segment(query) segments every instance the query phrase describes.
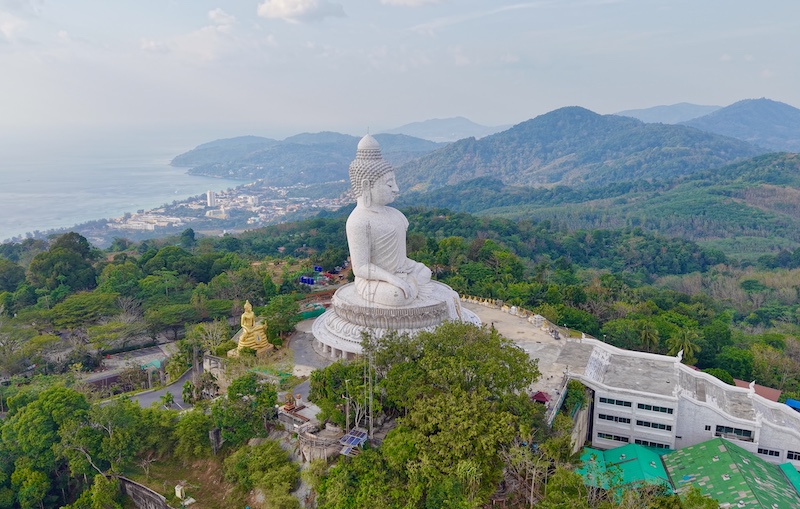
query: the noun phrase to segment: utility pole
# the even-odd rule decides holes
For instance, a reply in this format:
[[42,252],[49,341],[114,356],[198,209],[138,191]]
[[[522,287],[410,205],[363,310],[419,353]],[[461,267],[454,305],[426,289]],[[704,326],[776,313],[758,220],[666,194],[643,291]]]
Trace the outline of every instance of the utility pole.
[[346,402],[346,433],[349,433],[349,413],[350,415],[349,408],[349,384],[348,386],[349,380],[347,379],[345,380],[346,386],[346,398],[345,396]]
[[374,433],[373,418],[373,379],[372,375],[373,367],[373,362],[372,353],[371,350],[368,354],[368,374],[369,396],[369,438],[372,442]]

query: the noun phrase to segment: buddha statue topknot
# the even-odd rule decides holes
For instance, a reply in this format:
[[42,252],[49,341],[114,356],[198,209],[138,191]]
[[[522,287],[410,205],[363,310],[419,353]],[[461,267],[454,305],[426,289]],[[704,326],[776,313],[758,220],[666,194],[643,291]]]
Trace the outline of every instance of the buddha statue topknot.
[[333,296],[331,308],[314,322],[313,332],[320,348],[333,357],[344,357],[361,352],[361,336],[364,331],[379,336],[389,330],[412,333],[432,328],[446,320],[464,320],[479,324],[479,319],[472,313],[461,308],[459,296],[446,285],[431,280],[431,272],[428,267],[407,257],[406,245],[407,219],[400,211],[388,206],[399,194],[394,168],[382,158],[379,143],[368,134],[359,142],[356,157],[349,169],[351,184],[357,203],[347,221],[346,230],[355,282],[341,287]]

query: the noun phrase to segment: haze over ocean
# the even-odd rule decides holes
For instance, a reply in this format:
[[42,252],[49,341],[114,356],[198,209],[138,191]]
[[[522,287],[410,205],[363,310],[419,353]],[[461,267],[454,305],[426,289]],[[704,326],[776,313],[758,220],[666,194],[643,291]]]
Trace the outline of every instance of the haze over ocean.
[[38,230],[43,231],[55,228],[66,228],[88,221],[122,216],[127,212],[154,208],[166,203],[204,193],[209,189],[217,191],[240,185],[245,182],[187,175],[187,168],[169,167],[169,161],[176,155],[192,148],[200,142],[176,142],[172,140],[142,140],[129,138],[116,138],[114,143],[86,140],[35,141],[6,138],[0,141],[0,241]]

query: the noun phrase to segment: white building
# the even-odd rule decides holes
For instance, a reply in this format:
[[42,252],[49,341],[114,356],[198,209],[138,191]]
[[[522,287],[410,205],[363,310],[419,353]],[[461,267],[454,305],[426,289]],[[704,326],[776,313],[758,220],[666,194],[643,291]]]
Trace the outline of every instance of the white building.
[[216,207],[217,205],[217,201],[215,192],[208,190],[207,193],[207,206],[210,207]]
[[610,449],[630,442],[662,448],[678,449],[694,445],[717,436],[736,441],[737,445],[773,463],[791,462],[800,468],[800,414],[783,404],[771,401],[757,394],[752,383],[749,388],[731,386],[708,374],[698,371],[681,363],[679,358],[620,349],[591,338],[567,340],[563,345],[556,362],[567,367],[567,377],[578,380],[594,392],[589,406],[590,420],[587,439],[597,448]]

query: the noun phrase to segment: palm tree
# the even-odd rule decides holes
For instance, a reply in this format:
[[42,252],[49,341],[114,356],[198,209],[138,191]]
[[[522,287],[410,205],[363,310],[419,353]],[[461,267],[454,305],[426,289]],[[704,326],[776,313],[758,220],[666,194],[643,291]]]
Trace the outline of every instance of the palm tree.
[[651,322],[644,322],[639,331],[639,338],[642,346],[646,352],[652,352],[658,349],[660,342],[660,333]]
[[683,363],[690,365],[696,362],[695,354],[701,351],[701,347],[696,343],[699,339],[699,334],[695,329],[681,328],[667,340],[668,352],[669,355],[675,355],[683,350]]

